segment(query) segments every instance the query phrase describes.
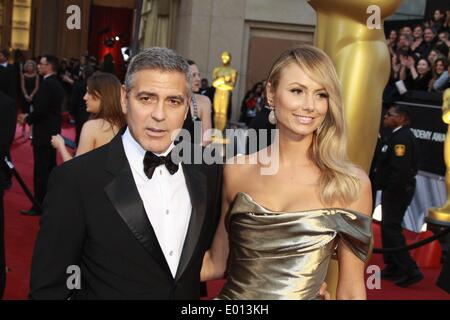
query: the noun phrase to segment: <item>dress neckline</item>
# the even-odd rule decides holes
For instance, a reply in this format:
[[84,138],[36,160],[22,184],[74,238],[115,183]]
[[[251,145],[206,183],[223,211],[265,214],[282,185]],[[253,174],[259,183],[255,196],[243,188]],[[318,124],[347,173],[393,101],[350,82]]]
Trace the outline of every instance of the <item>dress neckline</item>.
[[336,211],[343,212],[351,214],[355,214],[358,216],[362,216],[366,218],[371,218],[371,217],[356,211],[350,209],[346,209],[338,207],[330,207],[311,209],[306,210],[288,211],[277,211],[269,209],[255,201],[252,197],[252,196],[245,192],[238,192],[235,197],[235,201],[239,196],[243,197],[250,202],[255,205],[259,207],[265,211],[276,214],[286,213],[287,214],[303,213],[312,212],[318,212],[322,211],[332,212]]

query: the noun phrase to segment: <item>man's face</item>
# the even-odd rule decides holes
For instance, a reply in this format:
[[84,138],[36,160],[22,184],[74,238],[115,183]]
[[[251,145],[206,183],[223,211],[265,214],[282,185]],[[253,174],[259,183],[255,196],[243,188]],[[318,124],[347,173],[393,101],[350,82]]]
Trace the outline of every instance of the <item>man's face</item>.
[[2,53],[0,53],[0,63],[8,62],[7,61],[7,60],[6,56]]
[[44,76],[50,73],[51,71],[51,65],[50,65],[45,57],[42,57],[38,65],[38,70],[41,75]]
[[393,129],[394,129],[400,125],[400,115],[396,112],[395,108],[391,107],[385,115],[384,114],[383,124],[386,128]]
[[431,29],[426,29],[424,32],[424,40],[427,42],[431,42],[433,39],[435,35]]
[[164,152],[168,149],[172,142],[172,137],[182,128],[188,109],[188,103],[189,99],[187,78],[183,73],[175,71],[166,71],[147,69],[138,72],[134,74],[132,87],[128,93],[122,87],[122,110],[126,115],[128,126],[132,135],[139,144],[147,151],[159,154]]

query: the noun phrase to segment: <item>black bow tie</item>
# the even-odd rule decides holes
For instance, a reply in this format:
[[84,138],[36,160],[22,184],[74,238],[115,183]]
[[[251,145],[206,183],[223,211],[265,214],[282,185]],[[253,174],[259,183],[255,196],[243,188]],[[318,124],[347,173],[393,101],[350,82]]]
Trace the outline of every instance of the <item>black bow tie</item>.
[[166,156],[158,156],[152,153],[147,151],[144,157],[143,163],[144,165],[144,171],[146,175],[149,179],[151,179],[156,168],[157,167],[161,165],[165,165],[170,174],[172,175],[178,171],[178,164],[174,163],[171,158],[171,154],[170,153]]

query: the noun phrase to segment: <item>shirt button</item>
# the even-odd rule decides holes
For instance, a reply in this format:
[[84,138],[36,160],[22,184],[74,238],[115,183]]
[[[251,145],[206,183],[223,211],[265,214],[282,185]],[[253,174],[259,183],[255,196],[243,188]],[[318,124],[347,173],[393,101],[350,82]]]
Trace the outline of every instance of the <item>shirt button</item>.
[[163,171],[161,170],[159,170],[161,176],[162,174],[163,176]]
[[170,211],[168,210],[166,210],[166,215],[169,215]]
[[169,256],[173,256],[174,252],[172,251],[170,251]]

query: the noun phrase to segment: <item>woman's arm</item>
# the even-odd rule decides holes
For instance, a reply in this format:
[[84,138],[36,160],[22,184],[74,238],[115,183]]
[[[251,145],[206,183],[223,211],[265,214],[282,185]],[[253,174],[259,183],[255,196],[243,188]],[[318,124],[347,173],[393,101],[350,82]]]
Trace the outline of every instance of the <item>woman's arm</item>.
[[202,145],[205,146],[211,143],[211,130],[212,126],[211,119],[211,113],[212,111],[211,102],[208,97],[204,96],[199,96],[198,102],[199,106],[200,118],[202,122]]
[[[337,300],[366,300],[366,290],[364,277],[365,267],[365,262],[361,261],[341,239],[338,248],[339,276],[337,291]],[[370,181],[366,174],[361,169],[359,176],[360,176],[361,190],[361,196],[350,207],[352,210],[371,216],[372,208],[372,203],[371,186]]]
[[408,57],[408,61],[407,63],[413,79],[416,80],[418,77],[419,76],[417,71],[415,65],[414,59],[412,57]]
[[21,89],[23,94],[26,99],[27,95],[27,94],[25,86],[25,79],[24,79],[25,77],[23,73],[20,74],[21,85]]
[[36,75],[35,86],[35,88],[31,94],[30,97],[33,98],[35,94],[36,94],[39,89],[40,82],[39,75]]
[[201,271],[201,275],[200,277],[202,282],[222,278],[225,274],[229,251],[228,234],[225,227],[225,217],[228,211],[230,203],[229,198],[227,195],[227,177],[229,170],[228,166],[225,166],[224,171],[224,182],[222,196],[222,200],[221,217],[210,249],[205,254]]

